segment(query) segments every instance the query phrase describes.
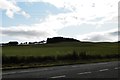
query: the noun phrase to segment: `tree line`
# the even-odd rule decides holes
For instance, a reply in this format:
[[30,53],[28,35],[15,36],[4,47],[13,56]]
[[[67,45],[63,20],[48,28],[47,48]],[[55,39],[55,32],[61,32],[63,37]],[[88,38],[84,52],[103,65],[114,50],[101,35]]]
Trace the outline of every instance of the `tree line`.
[[52,43],[65,42],[81,42],[78,40],[73,38],[69,38],[59,37],[55,37],[51,38],[47,38],[47,43]]
[[52,43],[65,42],[81,42],[79,40],[71,38],[59,37],[54,37],[52,38],[47,38],[47,41],[44,40],[37,42],[38,41],[34,42],[28,42],[20,43],[19,45],[18,41],[11,41],[7,43],[3,43],[2,45],[4,46],[9,45],[10,46],[23,45],[34,45],[39,44]]

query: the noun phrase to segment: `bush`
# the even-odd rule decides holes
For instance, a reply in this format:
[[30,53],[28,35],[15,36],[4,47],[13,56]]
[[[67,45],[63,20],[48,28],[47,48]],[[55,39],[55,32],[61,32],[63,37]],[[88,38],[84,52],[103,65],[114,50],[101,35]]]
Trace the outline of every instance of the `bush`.
[[18,64],[25,63],[25,64],[32,63],[46,63],[50,62],[63,61],[69,61],[73,60],[71,61],[78,60],[89,60],[92,59],[90,60],[97,59],[107,59],[105,58],[109,59],[114,58],[119,58],[120,56],[120,54],[115,54],[103,55],[105,56],[101,55],[89,55],[91,54],[88,55],[85,51],[78,53],[74,51],[70,54],[71,53],[64,55],[50,56],[7,56],[3,55],[2,58],[2,63],[5,64]]

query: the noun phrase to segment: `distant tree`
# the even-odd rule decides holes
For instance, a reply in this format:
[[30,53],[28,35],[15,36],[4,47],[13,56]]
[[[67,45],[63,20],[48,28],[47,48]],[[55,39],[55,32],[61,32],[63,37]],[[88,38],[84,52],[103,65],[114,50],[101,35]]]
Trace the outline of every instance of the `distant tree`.
[[13,46],[18,45],[18,42],[16,41],[10,41],[10,42],[6,44],[8,45],[12,45]]
[[72,38],[68,38],[60,37],[55,37],[51,38],[47,38],[47,43],[51,43],[64,42],[80,42],[80,41]]
[[33,42],[29,42],[28,44],[35,44]]
[[46,42],[45,40],[44,40],[39,42],[42,44]]
[[27,42],[23,43],[27,45]]

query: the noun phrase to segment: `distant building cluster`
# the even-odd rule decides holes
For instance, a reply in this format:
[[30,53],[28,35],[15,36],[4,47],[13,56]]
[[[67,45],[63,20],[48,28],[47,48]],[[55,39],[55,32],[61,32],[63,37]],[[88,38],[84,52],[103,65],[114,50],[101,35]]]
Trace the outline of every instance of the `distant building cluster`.
[[42,40],[44,41],[34,42],[28,42],[20,43],[20,44],[16,41],[11,41],[7,43],[4,43],[0,44],[0,46],[10,46],[23,45],[32,45],[41,44],[45,44],[46,41]]
[[28,42],[20,43],[20,45],[28,45],[41,44],[45,44],[46,42],[44,39],[43,41],[35,42]]

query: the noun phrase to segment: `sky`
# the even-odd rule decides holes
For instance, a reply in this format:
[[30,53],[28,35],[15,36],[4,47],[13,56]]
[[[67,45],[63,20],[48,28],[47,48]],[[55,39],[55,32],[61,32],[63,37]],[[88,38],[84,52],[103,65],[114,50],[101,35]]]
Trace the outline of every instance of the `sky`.
[[64,37],[68,37],[77,39],[81,41],[101,42],[111,42],[118,41],[118,33],[120,33],[120,30],[118,30],[118,4],[119,0],[0,0],[0,33],[1,31],[0,37],[2,38],[0,41],[1,42],[17,41],[20,42],[38,41],[45,40],[48,38],[60,36]]

